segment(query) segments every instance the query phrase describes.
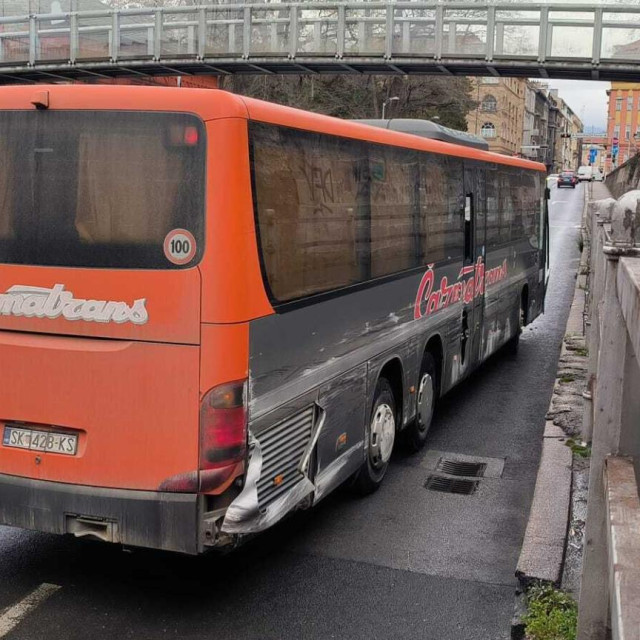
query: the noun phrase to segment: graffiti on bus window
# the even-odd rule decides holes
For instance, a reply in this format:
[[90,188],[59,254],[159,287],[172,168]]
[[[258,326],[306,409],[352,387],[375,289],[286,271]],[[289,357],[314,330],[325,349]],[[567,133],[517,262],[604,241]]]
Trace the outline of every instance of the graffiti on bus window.
[[334,186],[331,168],[327,169],[308,163],[302,163],[299,168],[301,173],[304,178],[310,194],[310,199],[316,206],[313,212],[315,214],[320,214],[324,212],[333,213],[331,205],[335,203]]

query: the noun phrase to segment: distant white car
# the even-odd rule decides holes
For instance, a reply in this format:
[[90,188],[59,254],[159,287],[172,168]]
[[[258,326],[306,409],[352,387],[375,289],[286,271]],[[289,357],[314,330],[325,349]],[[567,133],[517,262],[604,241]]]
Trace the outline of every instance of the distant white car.
[[604,181],[604,174],[601,170],[597,168],[593,170],[592,180],[595,181]]
[[593,168],[590,166],[581,166],[578,170],[577,177],[580,182],[585,181],[593,181]]
[[558,175],[559,174],[555,173],[553,174],[549,174],[546,179],[546,187],[551,188],[558,185],[557,184]]

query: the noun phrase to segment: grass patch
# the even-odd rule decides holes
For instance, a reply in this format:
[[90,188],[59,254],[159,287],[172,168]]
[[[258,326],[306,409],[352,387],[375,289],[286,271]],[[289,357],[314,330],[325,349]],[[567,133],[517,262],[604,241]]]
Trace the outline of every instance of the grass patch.
[[575,640],[577,625],[577,604],[570,595],[549,585],[537,585],[530,588],[527,593],[527,603],[528,611],[524,619],[526,630],[526,639],[531,640]]
[[562,375],[559,379],[560,382],[565,384],[567,383],[574,382],[576,378],[574,374],[567,373],[567,374]]
[[573,453],[577,456],[583,458],[587,458],[591,456],[591,447],[589,444],[570,438],[566,440],[565,444],[570,447]]
[[590,354],[589,353],[587,348],[579,348],[577,349],[573,352],[580,356],[585,357],[586,357]]

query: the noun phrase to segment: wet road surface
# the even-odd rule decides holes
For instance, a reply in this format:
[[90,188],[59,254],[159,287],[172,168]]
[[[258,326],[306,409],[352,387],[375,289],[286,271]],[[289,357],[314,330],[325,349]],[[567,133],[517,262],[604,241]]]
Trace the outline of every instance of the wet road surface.
[[[231,555],[194,558],[145,551],[129,553],[101,543],[57,537],[0,527],[0,608],[12,607],[44,583],[61,586],[38,604],[21,612],[24,617],[13,629],[3,630],[0,617],[0,638],[62,640],[116,638],[156,639],[407,638],[434,640],[496,640],[509,638],[515,582],[514,573],[531,502],[541,448],[541,438],[579,259],[578,236],[584,197],[583,185],[575,189],[552,190],[550,217],[552,268],[546,315],[525,329],[517,357],[503,352],[493,358],[442,401],[425,450],[412,456],[395,455],[384,485],[376,494],[360,500],[341,490],[310,512],[299,514]],[[441,452],[482,457],[501,472],[481,480],[472,496],[427,491],[423,486]]]

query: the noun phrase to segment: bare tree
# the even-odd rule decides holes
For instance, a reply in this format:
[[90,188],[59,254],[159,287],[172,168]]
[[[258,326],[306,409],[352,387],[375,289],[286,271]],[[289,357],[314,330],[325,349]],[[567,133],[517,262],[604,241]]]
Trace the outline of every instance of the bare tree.
[[475,108],[476,104],[472,98],[471,83],[465,78],[416,77],[400,76],[368,76],[343,74],[322,76],[244,76],[228,76],[221,79],[221,87],[237,93],[344,118],[380,118],[381,106],[385,99],[398,97],[387,106],[387,116],[431,119],[437,117],[441,124],[466,131],[466,115]]

